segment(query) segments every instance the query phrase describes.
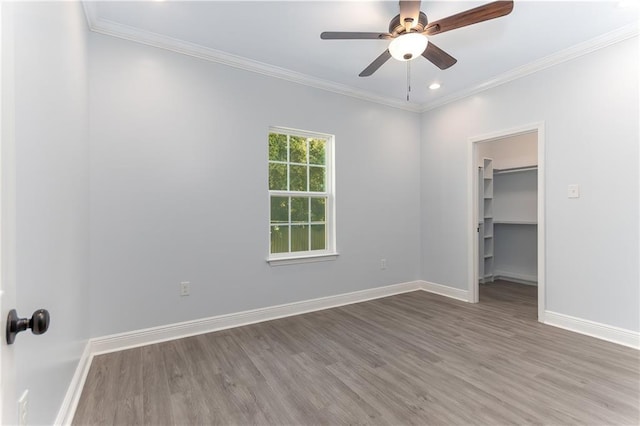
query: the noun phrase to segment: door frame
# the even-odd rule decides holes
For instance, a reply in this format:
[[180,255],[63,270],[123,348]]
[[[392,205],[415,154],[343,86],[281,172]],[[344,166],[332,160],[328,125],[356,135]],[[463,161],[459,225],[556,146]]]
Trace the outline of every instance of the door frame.
[[8,311],[16,305],[16,205],[15,135],[15,85],[14,32],[13,5],[9,2],[0,0],[0,141],[0,289],[0,365],[0,424],[17,424],[17,408],[16,359],[13,346],[8,346],[4,335]]
[[538,259],[537,263],[538,285],[538,322],[544,322],[544,318],[546,302],[546,285],[545,266],[546,262],[545,229],[545,141],[544,122],[537,122],[516,127],[475,136],[469,138],[467,161],[468,180],[467,184],[468,254],[468,285],[469,303],[479,303],[478,251],[479,237],[477,230],[479,213],[477,200],[478,194],[478,179],[477,164],[478,144],[498,140],[523,134],[537,132],[537,152],[538,160],[537,183],[537,251]]

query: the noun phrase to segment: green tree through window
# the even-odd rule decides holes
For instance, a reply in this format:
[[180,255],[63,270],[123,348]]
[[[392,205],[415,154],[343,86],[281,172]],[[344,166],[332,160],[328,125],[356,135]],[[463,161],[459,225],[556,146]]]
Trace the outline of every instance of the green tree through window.
[[333,225],[330,204],[332,200],[331,163],[327,160],[331,158],[333,137],[326,135],[319,135],[296,131],[272,128],[268,136],[269,150],[270,234],[270,257],[282,257],[288,255],[303,255],[307,252],[314,254],[320,252],[334,252],[333,238],[330,231]]

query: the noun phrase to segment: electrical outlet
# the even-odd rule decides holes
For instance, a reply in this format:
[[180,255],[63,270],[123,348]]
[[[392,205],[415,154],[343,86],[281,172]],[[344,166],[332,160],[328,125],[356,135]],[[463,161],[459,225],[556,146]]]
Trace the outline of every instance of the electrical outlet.
[[19,426],[26,426],[28,423],[28,390],[25,390],[22,394],[18,401],[18,422]]
[[180,285],[180,296],[189,296],[190,294],[190,282],[181,282]]
[[573,185],[568,185],[568,198],[580,198],[580,189],[579,185],[575,184],[571,184]]
[[381,259],[380,264],[380,269],[383,270],[387,269],[387,260],[385,259]]

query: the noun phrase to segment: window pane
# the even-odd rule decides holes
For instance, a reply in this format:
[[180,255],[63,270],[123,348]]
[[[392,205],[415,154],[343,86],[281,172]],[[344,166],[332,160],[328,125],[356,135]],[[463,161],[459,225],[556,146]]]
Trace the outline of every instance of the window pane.
[[309,199],[306,197],[291,197],[291,222],[302,222],[309,223]]
[[309,163],[312,164],[325,165],[325,140],[319,139],[311,139],[309,147]]
[[269,190],[287,190],[287,168],[286,164],[279,164],[269,163]]
[[311,198],[311,222],[324,222],[326,215],[325,211],[326,207],[326,198]]
[[288,246],[289,228],[288,226],[276,225],[271,227],[271,253],[279,253],[288,252],[289,250]]
[[307,191],[307,166],[300,166],[290,165],[290,191]]
[[291,252],[302,251],[309,251],[309,230],[307,225],[291,225]]
[[290,139],[290,162],[295,163],[300,163],[307,164],[307,147],[306,138],[301,137],[291,136]]
[[310,188],[309,186],[309,191],[321,192],[325,191],[325,167],[310,167],[309,173],[309,177],[310,183],[309,181]]
[[325,225],[311,225],[311,250],[322,250],[326,249],[326,229]]
[[288,202],[288,197],[279,197],[271,196],[271,223],[288,223],[288,211],[289,207]]
[[304,132],[304,136],[292,135],[288,129],[273,127],[268,130],[269,153],[269,170],[270,216],[269,221],[271,258],[276,259],[288,254],[301,256],[303,252],[334,250],[335,241],[327,233],[333,229],[333,209],[329,209],[329,197],[334,197],[330,192],[334,186],[332,181],[333,173],[333,138],[319,134]]
[[269,133],[269,160],[274,161],[287,161],[287,136],[282,134]]

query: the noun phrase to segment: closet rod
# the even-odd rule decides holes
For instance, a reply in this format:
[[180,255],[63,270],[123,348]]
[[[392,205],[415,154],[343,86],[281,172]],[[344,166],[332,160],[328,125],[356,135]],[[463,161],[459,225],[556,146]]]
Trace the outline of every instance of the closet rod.
[[511,168],[503,169],[494,169],[493,173],[495,174],[508,173],[520,172],[533,170],[537,170],[537,165],[532,165],[534,166],[527,166]]

